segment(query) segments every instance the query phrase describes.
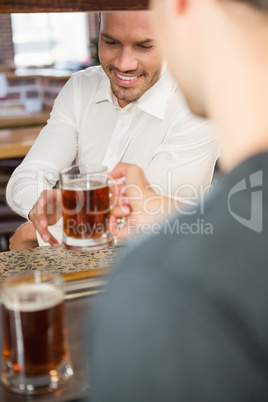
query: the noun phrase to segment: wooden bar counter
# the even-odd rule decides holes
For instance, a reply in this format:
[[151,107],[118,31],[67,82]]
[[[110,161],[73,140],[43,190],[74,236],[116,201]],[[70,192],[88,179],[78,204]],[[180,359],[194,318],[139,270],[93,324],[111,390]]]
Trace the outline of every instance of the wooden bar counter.
[[48,111],[41,111],[43,112],[33,114],[27,113],[22,113],[16,116],[17,115],[5,116],[1,116],[0,121],[0,128],[21,127],[27,127],[25,128],[32,126],[41,125],[41,127],[45,126],[47,121],[49,118],[50,112]]
[[0,129],[0,159],[11,158],[23,157],[27,154],[40,132],[43,126],[33,126],[33,127],[9,129]]
[[3,280],[9,276],[38,269],[45,270],[61,274],[65,280],[66,286],[66,313],[67,329],[70,352],[70,358],[73,366],[74,374],[65,387],[50,393],[32,396],[25,396],[13,393],[8,390],[0,383],[0,402],[7,402],[28,401],[45,402],[90,402],[90,362],[88,356],[88,340],[90,336],[91,323],[90,318],[92,306],[96,300],[97,294],[104,290],[107,279],[107,275],[113,266],[124,251],[125,247],[120,247],[116,246],[98,251],[87,253],[79,253],[66,250],[61,247],[58,250],[51,247],[39,247],[34,249],[30,249],[0,253],[0,288]]

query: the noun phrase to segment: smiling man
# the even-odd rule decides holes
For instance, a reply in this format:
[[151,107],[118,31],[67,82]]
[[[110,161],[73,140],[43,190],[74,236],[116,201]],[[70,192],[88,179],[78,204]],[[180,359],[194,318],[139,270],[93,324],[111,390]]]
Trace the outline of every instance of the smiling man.
[[[50,119],[21,165],[14,171],[7,188],[7,199],[10,206],[25,218],[29,217],[45,242],[58,246],[61,235],[61,228],[55,230],[55,238],[47,228],[47,223],[40,225],[40,218],[33,207],[42,191],[50,190],[45,196],[55,199],[55,190],[51,190],[59,178],[59,171],[71,165],[74,160],[79,164],[104,164],[111,170],[120,161],[139,164],[145,171],[149,182],[158,186],[160,192],[171,197],[177,192],[180,197],[193,196],[202,192],[210,183],[218,150],[216,136],[207,120],[193,116],[189,110],[184,98],[170,74],[157,49],[151,27],[151,12],[118,12],[102,14],[100,28],[99,51],[101,66],[90,68],[73,75],[55,101]],[[34,246],[35,232],[31,224],[27,223],[26,229],[17,231],[11,242],[11,249]],[[48,218],[48,224],[55,224],[58,218],[57,214],[52,213]]]
[[106,14],[103,15],[101,22],[101,30],[99,48],[99,56],[103,68],[110,80],[111,88],[121,107],[125,107],[129,103],[137,100],[160,79],[162,60],[155,46],[155,42],[149,29],[148,22],[148,13],[139,13],[139,25],[137,28],[136,13],[128,13],[128,19],[122,18],[122,13],[117,13],[112,19]]

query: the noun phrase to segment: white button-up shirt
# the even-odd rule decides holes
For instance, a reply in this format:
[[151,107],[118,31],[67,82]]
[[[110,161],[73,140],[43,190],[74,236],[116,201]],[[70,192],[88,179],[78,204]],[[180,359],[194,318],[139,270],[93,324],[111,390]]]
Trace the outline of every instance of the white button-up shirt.
[[181,93],[168,71],[163,72],[161,78],[154,86],[144,93],[140,99],[121,108],[111,92],[110,83],[101,66],[74,73],[56,99],[47,125],[43,128],[34,144],[22,163],[14,172],[7,186],[7,199],[10,206],[23,217],[26,217],[43,189],[52,189],[59,177],[59,170],[71,165],[74,160],[80,164],[104,164],[111,170],[119,161],[138,164],[143,168],[150,183],[160,187],[155,188],[169,196],[173,196],[176,190],[180,187],[179,196],[190,195],[188,186],[197,188],[208,185],[211,180],[214,166],[218,153],[218,147],[216,137],[210,123],[191,114]]

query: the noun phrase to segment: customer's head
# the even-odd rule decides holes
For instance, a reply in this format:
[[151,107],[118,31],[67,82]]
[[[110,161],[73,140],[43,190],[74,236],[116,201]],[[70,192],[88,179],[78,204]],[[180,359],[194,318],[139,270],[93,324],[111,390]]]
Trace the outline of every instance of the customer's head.
[[251,82],[242,84],[241,77],[251,71],[255,71],[255,78],[264,72],[256,67],[257,63],[261,64],[268,56],[268,0],[151,0],[151,8],[155,11],[154,22],[154,27],[158,45],[163,55],[167,60],[170,68],[185,94],[192,111],[199,115],[211,117],[218,113],[216,107],[221,107],[221,111],[229,106],[222,105],[223,100],[227,98],[231,101],[236,95],[236,90],[247,97],[247,85],[251,85]]
[[124,107],[125,105],[138,99],[159,80],[161,71],[162,59],[155,46],[154,36],[152,32],[151,21],[152,13],[148,11],[132,12],[115,12],[103,13],[101,17],[100,29],[99,52],[99,57],[103,68],[110,80],[113,93],[119,101],[120,106]]

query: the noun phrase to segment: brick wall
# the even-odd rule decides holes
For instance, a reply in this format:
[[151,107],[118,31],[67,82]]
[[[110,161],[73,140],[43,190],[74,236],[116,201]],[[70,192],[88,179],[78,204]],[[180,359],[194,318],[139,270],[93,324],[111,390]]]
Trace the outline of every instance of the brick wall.
[[4,98],[0,98],[0,107],[19,106],[25,106],[27,99],[33,99],[38,100],[43,106],[51,108],[56,97],[66,82],[69,78],[69,76],[63,77],[30,76],[21,77],[8,74],[7,76],[8,86],[8,90],[7,94]]
[[13,67],[14,63],[14,51],[12,39],[11,20],[10,14],[0,14],[0,64],[4,64]]
[[88,20],[89,32],[90,38],[94,38],[98,37],[99,29],[99,20],[98,13],[95,13],[91,12],[93,13],[88,13]]

